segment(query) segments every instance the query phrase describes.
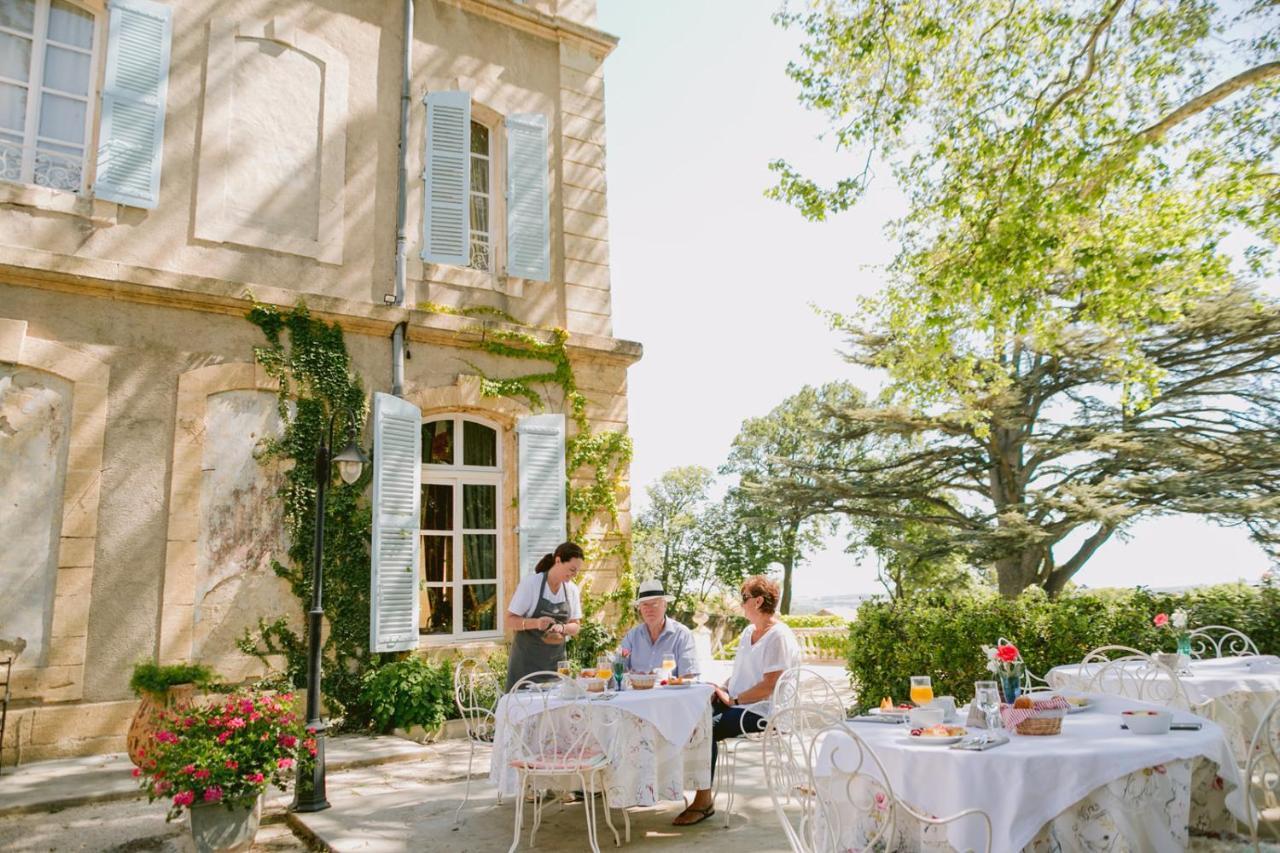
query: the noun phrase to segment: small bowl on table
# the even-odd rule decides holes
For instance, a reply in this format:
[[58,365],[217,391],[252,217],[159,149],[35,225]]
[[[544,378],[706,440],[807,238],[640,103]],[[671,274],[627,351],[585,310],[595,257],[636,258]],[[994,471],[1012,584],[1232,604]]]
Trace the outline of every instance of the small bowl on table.
[[1121,712],[1122,717],[1131,733],[1145,735],[1153,735],[1168,734],[1173,718],[1172,712],[1161,710],[1129,710]]
[[909,724],[914,729],[926,729],[943,723],[946,715],[944,708],[929,706],[920,706],[909,710]]
[[628,677],[631,688],[637,690],[645,690],[652,689],[656,682],[656,676],[652,674],[640,673],[631,673]]
[[606,680],[598,677],[580,679],[581,683],[587,693],[601,693],[605,691],[606,684]]

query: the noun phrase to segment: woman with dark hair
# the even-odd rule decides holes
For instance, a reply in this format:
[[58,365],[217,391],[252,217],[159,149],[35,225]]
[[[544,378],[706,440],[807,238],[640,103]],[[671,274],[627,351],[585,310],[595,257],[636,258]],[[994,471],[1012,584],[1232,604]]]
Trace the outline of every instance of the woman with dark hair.
[[[779,585],[767,576],[758,575],[746,578],[741,587],[743,613],[749,623],[740,637],[731,676],[726,686],[717,686],[711,698],[713,709],[711,776],[713,782],[720,740],[761,731],[766,727],[771,709],[770,701],[775,685],[784,671],[799,665],[800,647],[795,633],[775,615],[781,592]],[[677,827],[700,823],[715,813],[712,788],[697,790],[694,800],[673,822]]]
[[511,599],[505,619],[505,627],[515,633],[510,653],[506,689],[510,689],[521,678],[534,672],[555,670],[557,662],[565,657],[564,645],[567,638],[578,634],[582,614],[579,588],[572,580],[581,571],[584,555],[580,545],[566,541],[538,562],[534,573],[522,579]]

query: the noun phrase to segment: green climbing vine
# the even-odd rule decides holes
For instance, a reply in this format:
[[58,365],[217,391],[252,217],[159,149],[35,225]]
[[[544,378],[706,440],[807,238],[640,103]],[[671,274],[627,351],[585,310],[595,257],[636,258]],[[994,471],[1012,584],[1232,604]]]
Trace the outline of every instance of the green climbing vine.
[[[310,604],[316,489],[315,455],[332,417],[337,412],[334,444],[345,444],[347,423],[355,423],[359,440],[369,408],[359,376],[353,373],[340,327],[312,317],[303,302],[283,314],[277,307],[256,303],[246,317],[262,331],[268,343],[255,347],[255,359],[279,384],[279,409],[284,428],[280,437],[266,444],[261,456],[292,462],[279,491],[289,538],[288,563],[272,561],[274,572],[288,582],[302,609],[301,629],[295,630],[286,618],[260,623],[256,632],[248,632],[238,641],[239,649],[266,662],[270,655],[284,655],[284,678],[296,688],[304,685],[307,665],[306,611]],[[329,627],[324,649],[322,689],[332,716],[343,716],[348,724],[360,724],[368,715],[360,700],[362,674],[375,662],[368,648],[370,601],[370,510],[363,496],[370,473],[349,486],[334,476],[325,498],[324,605]]]
[[[634,581],[631,570],[629,539],[619,534],[618,499],[624,488],[622,481],[632,457],[631,436],[617,430],[593,430],[587,415],[587,399],[578,386],[567,347],[568,333],[562,328],[531,326],[498,309],[483,307],[459,309],[421,302],[422,310],[476,319],[493,319],[523,328],[512,329],[483,325],[472,329],[481,337],[474,347],[491,355],[523,361],[544,363],[550,367],[514,377],[493,377],[471,364],[480,377],[482,395],[523,399],[534,411],[547,408],[547,388],[559,388],[566,412],[575,427],[566,442],[567,509],[569,516],[569,538],[583,547],[589,562],[617,557],[621,567],[618,585],[612,593],[600,596],[590,595],[587,583],[583,590],[584,613],[590,618],[610,602],[623,605],[618,609],[623,618],[631,611],[626,605],[634,596]],[[608,520],[608,528],[598,540],[588,535],[592,521],[602,515]],[[612,546],[605,544],[612,534],[616,541]]]

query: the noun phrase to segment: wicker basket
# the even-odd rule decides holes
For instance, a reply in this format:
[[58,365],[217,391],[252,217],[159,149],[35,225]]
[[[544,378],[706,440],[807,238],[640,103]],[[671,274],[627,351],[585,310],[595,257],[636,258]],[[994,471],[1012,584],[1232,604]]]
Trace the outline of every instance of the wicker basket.
[[1044,716],[1039,715],[1030,717],[1018,723],[1015,730],[1017,734],[1031,736],[1042,736],[1057,735],[1061,733],[1063,714],[1054,712],[1046,712]]

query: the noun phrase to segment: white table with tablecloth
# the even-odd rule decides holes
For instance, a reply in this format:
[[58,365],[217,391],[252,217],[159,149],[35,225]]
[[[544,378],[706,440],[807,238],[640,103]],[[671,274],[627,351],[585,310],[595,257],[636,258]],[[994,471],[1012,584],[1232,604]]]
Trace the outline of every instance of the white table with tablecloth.
[[[945,817],[968,809],[981,809],[993,824],[992,850],[1068,851],[1100,849],[1158,851],[1186,849],[1189,827],[1220,829],[1245,815],[1239,773],[1221,728],[1207,720],[1200,731],[1176,731],[1163,735],[1138,736],[1121,728],[1120,710],[1154,706],[1095,694],[1091,708],[1065,717],[1061,734],[1054,736],[1010,736],[1010,743],[984,751],[964,751],[909,741],[907,727],[872,723],[849,723],[880,759],[896,797],[922,814]],[[887,815],[886,803],[866,778],[851,790],[840,772],[857,754],[851,737],[834,731],[821,742],[814,773],[818,785],[837,800],[840,832],[836,850],[861,849]],[[982,850],[986,830],[980,819],[968,818],[935,828],[898,814],[894,834],[902,850]],[[871,803],[870,809],[844,808],[846,792],[853,802]],[[1176,720],[1198,720],[1190,713],[1178,713]]]
[[[599,713],[587,714],[599,746],[611,760],[604,776],[610,802],[614,807],[651,806],[663,800],[682,800],[686,791],[710,787],[711,740],[711,684],[696,684],[679,688],[656,687],[649,690],[629,690],[607,694],[608,698],[549,699],[545,713],[557,715],[557,725],[571,726],[574,719],[584,719],[584,715],[566,713],[574,705],[598,706]],[[508,762],[507,735],[512,725],[520,725],[531,713],[543,713],[543,698],[535,694],[507,694],[500,699],[496,711],[495,737],[491,758],[490,780],[503,796],[514,796],[519,790],[518,775]],[[579,787],[575,779],[566,779],[556,787],[568,789]]]
[[[1193,708],[1222,727],[1237,761],[1242,767],[1247,758],[1249,745],[1265,712],[1280,696],[1280,658],[1273,655],[1229,657],[1191,661],[1189,667],[1178,678]],[[1053,668],[1045,677],[1054,689],[1085,690],[1098,672],[1101,664],[1070,664]],[[1122,694],[1139,684],[1139,679],[1122,677],[1117,673],[1111,685],[1102,687]],[[1140,660],[1119,664],[1130,669],[1145,666]],[[1155,674],[1152,679],[1168,681],[1167,675]]]

